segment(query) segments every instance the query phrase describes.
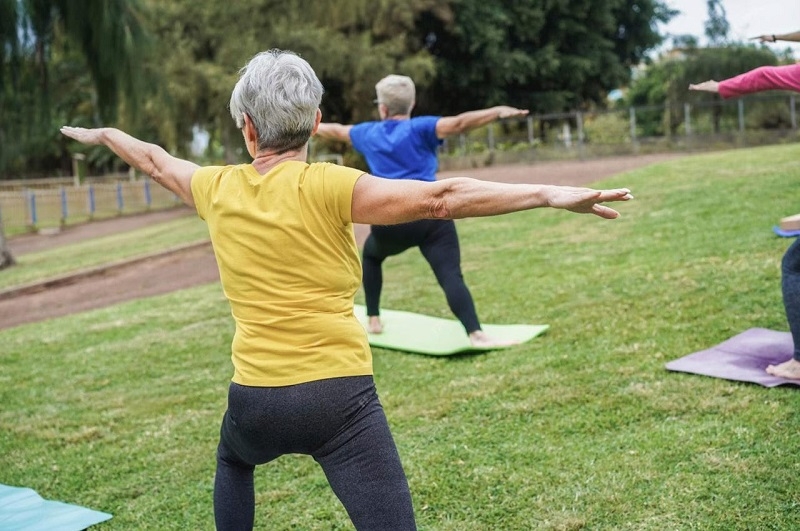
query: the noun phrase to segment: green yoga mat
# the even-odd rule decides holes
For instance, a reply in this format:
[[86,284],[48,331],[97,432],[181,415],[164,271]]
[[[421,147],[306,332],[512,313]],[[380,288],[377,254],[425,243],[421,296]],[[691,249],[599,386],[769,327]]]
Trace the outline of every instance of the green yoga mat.
[[40,495],[30,488],[14,487],[0,484],[0,529],[7,531],[80,531],[112,518],[111,514],[97,511],[75,505],[43,499]]
[[[403,311],[381,309],[381,318],[384,331],[380,334],[368,334],[370,346],[435,356],[445,356],[462,353],[487,351],[510,347],[475,348],[471,345],[462,325],[456,320],[434,317]],[[531,325],[519,324],[501,325],[485,324],[481,327],[487,334],[498,339],[516,340],[521,343],[526,342],[542,334],[548,329],[550,325]],[[367,323],[366,308],[362,305],[354,305],[354,313],[365,327]]]

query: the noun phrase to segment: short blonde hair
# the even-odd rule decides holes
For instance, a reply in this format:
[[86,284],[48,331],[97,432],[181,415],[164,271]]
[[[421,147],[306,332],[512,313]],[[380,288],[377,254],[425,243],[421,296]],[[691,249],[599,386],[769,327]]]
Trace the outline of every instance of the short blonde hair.
[[410,114],[415,102],[415,86],[413,81],[410,77],[392,74],[381,79],[375,86],[378,103],[386,106],[389,116]]

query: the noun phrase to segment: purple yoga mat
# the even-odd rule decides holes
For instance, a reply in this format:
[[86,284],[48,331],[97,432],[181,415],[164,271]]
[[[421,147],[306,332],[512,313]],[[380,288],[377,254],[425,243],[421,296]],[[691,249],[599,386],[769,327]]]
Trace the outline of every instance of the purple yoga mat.
[[794,349],[791,333],[759,328],[752,328],[708,349],[691,354],[666,364],[668,370],[697,374],[731,380],[755,383],[767,387],[773,387],[781,385],[791,385],[800,386],[800,380],[792,380],[769,375],[765,370],[767,366],[781,363],[790,359]]

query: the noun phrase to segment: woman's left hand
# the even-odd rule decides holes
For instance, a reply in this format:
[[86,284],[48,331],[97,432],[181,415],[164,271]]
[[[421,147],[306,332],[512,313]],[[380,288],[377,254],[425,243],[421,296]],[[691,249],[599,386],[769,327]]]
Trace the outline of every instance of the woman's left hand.
[[103,129],[99,128],[89,129],[80,127],[62,126],[60,130],[62,134],[85,144],[103,144]]

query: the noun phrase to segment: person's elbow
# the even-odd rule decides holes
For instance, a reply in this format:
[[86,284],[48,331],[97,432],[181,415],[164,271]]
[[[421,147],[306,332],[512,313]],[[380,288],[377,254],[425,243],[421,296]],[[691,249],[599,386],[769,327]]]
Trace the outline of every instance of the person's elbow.
[[441,139],[465,133],[467,130],[466,121],[457,116],[439,120],[436,126],[436,136]]
[[424,213],[424,217],[430,219],[454,219],[455,215],[453,206],[457,203],[456,199],[459,182],[459,178],[453,178],[431,183],[430,193],[424,195],[422,201],[420,210]]
[[150,174],[151,178],[157,183],[183,200],[183,202],[190,206],[194,206],[193,195],[191,189],[191,183],[192,177],[199,166],[192,162],[173,157],[167,156],[156,157],[153,162],[153,170]]

